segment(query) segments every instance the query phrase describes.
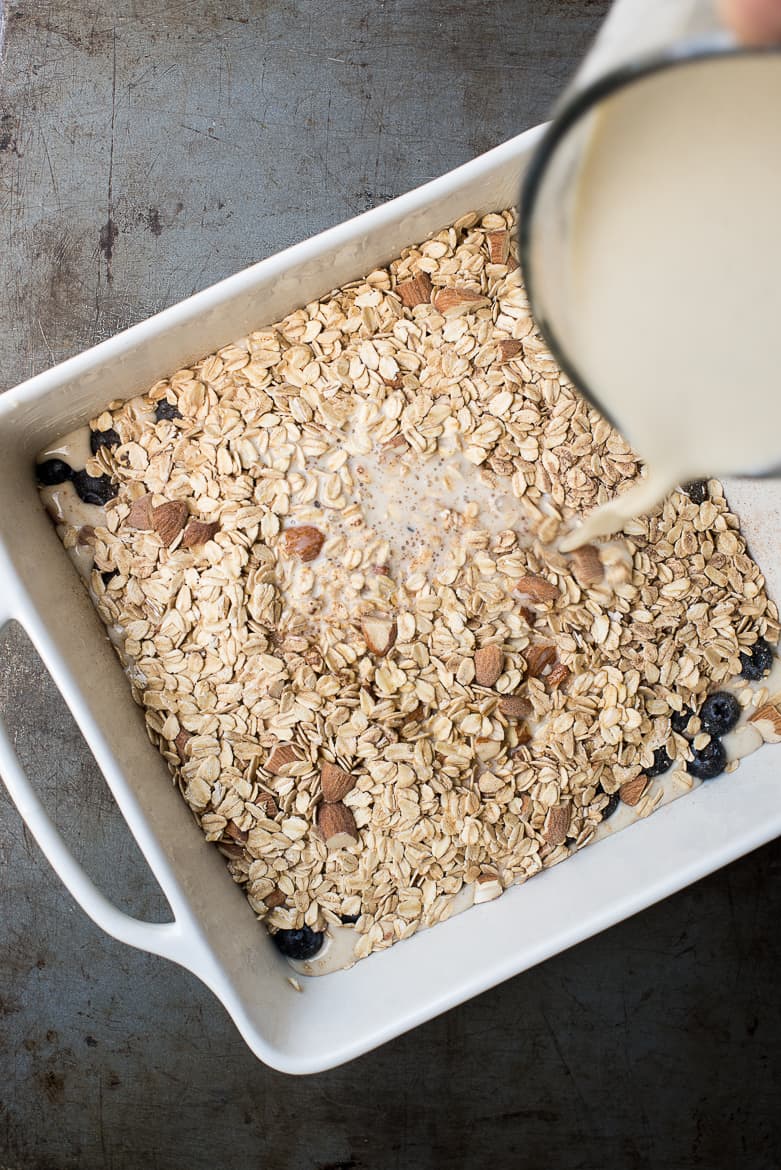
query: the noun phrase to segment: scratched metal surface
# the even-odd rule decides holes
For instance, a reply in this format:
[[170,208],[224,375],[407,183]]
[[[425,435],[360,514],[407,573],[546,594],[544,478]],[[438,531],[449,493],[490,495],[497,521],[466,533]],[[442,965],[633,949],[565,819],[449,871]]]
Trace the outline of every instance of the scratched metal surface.
[[[300,1081],[272,1073],[250,1057],[221,1008],[193,978],[169,964],[114,944],[76,910],[27,836],[0,785],[0,1167],[12,1170],[197,1170],[218,1165],[296,1170],[421,1170],[548,1165],[583,1170],[749,1166],[761,1170],[781,1166],[779,1119],[781,851],[777,842],[696,887],[341,1070]],[[37,0],[9,5],[0,104],[0,385],[4,388],[280,247],[410,188],[542,119],[606,10],[605,0],[446,0],[203,2]],[[20,753],[72,846],[112,897],[135,914],[160,915],[162,905],[67,714],[19,633],[11,630],[0,646],[0,700]]]

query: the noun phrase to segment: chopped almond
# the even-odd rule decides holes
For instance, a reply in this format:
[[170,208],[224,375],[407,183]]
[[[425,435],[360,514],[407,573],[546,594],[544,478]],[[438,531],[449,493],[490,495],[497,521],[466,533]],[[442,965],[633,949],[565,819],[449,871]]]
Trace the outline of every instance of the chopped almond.
[[350,847],[358,842],[358,832],[354,817],[349,808],[340,802],[322,804],[318,807],[317,820],[317,827],[329,850],[333,850]]
[[533,707],[529,699],[521,695],[504,696],[499,703],[499,710],[507,719],[524,719],[532,714]]
[[621,785],[619,789],[619,795],[622,802],[630,806],[636,806],[644,794],[648,784],[648,778],[645,774],[641,772],[634,778]]
[[492,687],[501,675],[504,664],[504,653],[501,647],[494,644],[476,649],[474,657],[475,681],[478,686]]
[[558,846],[565,842],[571,819],[571,814],[569,806],[563,805],[555,805],[550,807],[546,815],[543,830],[543,838],[549,845]]
[[553,665],[557,657],[557,651],[555,645],[539,643],[529,647],[525,652],[527,668],[527,675],[532,678],[538,678],[542,676],[548,667]]
[[522,576],[515,586],[516,591],[538,602],[554,601],[561,595],[557,586],[540,576],[535,574]]
[[142,530],[150,530],[152,527],[152,493],[146,493],[134,501],[131,506],[125,521],[125,526]]
[[295,556],[305,562],[313,561],[318,555],[325,540],[324,534],[316,527],[309,525],[287,528],[283,534],[284,551],[289,556]]
[[421,271],[411,278],[397,285],[396,291],[399,295],[404,306],[410,308],[429,302],[432,289],[431,281],[427,273]]
[[549,691],[555,691],[566,685],[571,673],[568,667],[558,662],[550,671],[545,679],[545,683]]
[[290,764],[301,760],[301,755],[294,745],[286,743],[278,743],[272,750],[266,760],[265,765],[266,770],[274,775],[279,775],[284,767]]
[[349,773],[334,763],[327,762],[322,765],[320,774],[321,782],[321,789],[324,801],[328,803],[334,803],[342,800],[352,789],[355,785],[355,778]]
[[454,286],[439,289],[433,298],[433,303],[438,312],[450,319],[455,318],[484,307],[490,303],[488,298],[481,294],[463,286]]
[[186,523],[189,514],[186,502],[182,500],[175,500],[165,502],[151,510],[151,518],[152,528],[157,532],[164,547],[170,547],[182,531]]
[[365,615],[361,620],[361,626],[367,649],[376,656],[383,657],[388,653],[395,643],[397,636],[397,624],[395,620],[386,615]]
[[518,355],[522,350],[522,342],[514,339],[504,339],[499,342],[500,353],[500,357],[502,361],[510,360]]
[[510,243],[510,234],[507,230],[489,232],[486,237],[488,244],[490,257],[492,264],[506,264],[509,255]]
[[182,539],[182,547],[188,548],[201,545],[212,539],[219,529],[219,523],[215,521],[206,521],[192,518],[187,522]]
[[598,550],[595,545],[586,544],[572,551],[573,572],[576,579],[581,586],[587,588],[602,581],[604,574],[604,568],[600,559]]

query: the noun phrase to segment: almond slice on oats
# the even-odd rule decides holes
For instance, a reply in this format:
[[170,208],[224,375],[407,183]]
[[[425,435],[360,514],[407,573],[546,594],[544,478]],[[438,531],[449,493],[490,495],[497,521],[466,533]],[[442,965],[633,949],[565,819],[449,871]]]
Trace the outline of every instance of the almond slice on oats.
[[358,832],[354,817],[350,809],[341,802],[324,803],[319,806],[317,814],[317,829],[325,841],[329,850],[335,850],[349,847],[356,844],[358,840]]
[[749,721],[760,733],[764,742],[769,743],[776,743],[781,742],[781,707],[772,701],[762,705],[749,716]]
[[133,502],[124,523],[128,527],[143,530],[152,530],[152,493],[146,493]]
[[378,657],[383,657],[388,653],[395,643],[397,636],[397,624],[395,620],[385,615],[366,615],[361,618],[361,628],[367,648],[371,653]]
[[520,578],[515,587],[516,591],[535,601],[542,602],[555,601],[560,595],[560,591],[557,586],[541,576],[534,574],[529,574]]
[[431,297],[432,285],[428,273],[420,272],[411,278],[397,285],[396,290],[404,306],[410,308],[429,302]]
[[601,562],[598,549],[595,545],[585,544],[574,550],[571,555],[573,564],[573,574],[580,585],[587,588],[602,581],[604,576],[604,567]]
[[522,342],[514,339],[503,339],[499,341],[500,361],[507,361],[519,355],[522,350]]
[[500,701],[498,706],[501,713],[508,719],[524,719],[531,715],[533,710],[533,706],[529,699],[521,695],[504,696]]
[[249,834],[247,830],[241,829],[235,821],[229,820],[226,826],[225,831],[228,836],[239,843],[245,843],[248,839]]
[[438,312],[447,318],[452,319],[477,310],[490,304],[489,298],[465,286],[454,286],[439,289],[433,298],[433,303]]
[[480,686],[491,687],[495,684],[502,672],[504,664],[504,652],[500,646],[494,644],[478,648],[474,655],[475,683]]
[[556,663],[545,678],[545,683],[549,691],[555,691],[566,685],[571,673],[569,668],[563,664]]
[[187,744],[192,737],[190,732],[183,729],[180,730],[175,738],[174,743],[181,762],[184,762],[186,755],[186,750]]
[[509,256],[510,242],[510,233],[506,231],[494,231],[487,233],[486,238],[488,245],[491,262],[494,264],[506,264]]
[[302,758],[301,754],[294,745],[287,743],[279,743],[275,745],[265,761],[265,769],[273,775],[279,775],[284,767],[292,763],[299,762]]
[[273,909],[284,904],[286,900],[285,895],[277,886],[266,895],[262,899],[266,906],[269,910]]
[[562,805],[555,805],[550,807],[546,815],[543,830],[543,837],[547,844],[556,846],[565,843],[571,818],[570,806]]
[[327,762],[322,765],[320,774],[323,799],[326,803],[333,803],[341,801],[354,788],[356,781],[352,775],[334,763]]
[[309,525],[286,528],[283,534],[284,552],[289,556],[295,556],[305,562],[313,561],[318,555],[325,540],[324,534],[316,527]]
[[538,678],[542,676],[548,667],[552,667],[557,657],[557,648],[551,644],[538,643],[529,647],[525,652],[526,670],[527,675],[532,678]]
[[219,523],[215,521],[205,521],[191,517],[185,527],[182,540],[182,547],[189,548],[201,545],[212,539],[219,529]]
[[639,775],[621,785],[618,791],[621,801],[629,806],[633,806],[637,805],[644,794],[648,785],[648,778],[644,773],[640,773]]
[[152,528],[157,532],[164,547],[170,547],[185,527],[189,514],[186,502],[182,500],[174,500],[165,502],[151,510],[151,520]]

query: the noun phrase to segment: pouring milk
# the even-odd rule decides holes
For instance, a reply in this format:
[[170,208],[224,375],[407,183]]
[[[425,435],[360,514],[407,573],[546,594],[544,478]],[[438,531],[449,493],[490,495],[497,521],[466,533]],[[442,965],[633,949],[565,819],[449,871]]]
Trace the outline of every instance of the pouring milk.
[[584,383],[648,464],[647,477],[614,501],[596,510],[561,546],[565,550],[620,529],[627,520],[654,507],[676,484],[707,475],[764,472],[781,464],[781,55],[711,57],[662,70],[626,86],[599,105],[575,181],[567,256],[570,311],[564,346]]

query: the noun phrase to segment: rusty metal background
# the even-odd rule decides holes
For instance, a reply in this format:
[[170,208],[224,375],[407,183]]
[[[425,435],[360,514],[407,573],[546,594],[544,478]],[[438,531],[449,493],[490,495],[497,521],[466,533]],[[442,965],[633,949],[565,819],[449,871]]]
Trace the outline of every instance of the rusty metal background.
[[[502,1170],[506,1167],[627,1170],[781,1166],[781,995],[781,848],[778,842],[678,896],[341,1070],[300,1081],[269,1071],[254,1060],[211,995],[185,972],[107,939],[75,908],[26,834],[0,785],[0,1167],[9,1170],[195,1170],[220,1166],[299,1170]],[[3,388],[285,245],[431,178],[543,118],[606,11],[606,0],[257,0],[170,0],[31,0],[9,4],[0,90],[0,384]],[[136,914],[160,915],[165,910],[63,705],[19,631],[11,630],[0,645],[0,702],[22,756],[75,850],[110,895]]]

